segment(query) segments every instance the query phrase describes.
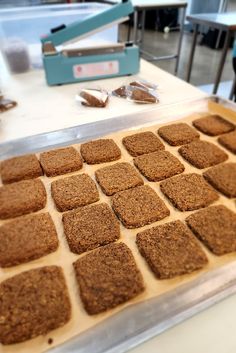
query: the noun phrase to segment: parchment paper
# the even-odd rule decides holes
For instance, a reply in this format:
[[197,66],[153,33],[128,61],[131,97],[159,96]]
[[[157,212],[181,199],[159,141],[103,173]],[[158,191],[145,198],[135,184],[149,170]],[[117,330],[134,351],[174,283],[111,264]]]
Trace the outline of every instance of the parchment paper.
[[[63,268],[69,290],[72,306],[72,317],[69,323],[62,327],[51,332],[45,336],[41,336],[26,342],[18,344],[6,346],[0,345],[0,353],[36,353],[43,352],[66,341],[118,312],[126,306],[151,298],[172,290],[184,283],[188,282],[205,272],[236,260],[236,253],[234,253],[220,257],[214,256],[199,242],[207,255],[209,263],[204,269],[193,273],[193,274],[181,276],[170,280],[158,280],[149,269],[145,261],[139,253],[135,243],[136,234],[142,230],[178,219],[184,221],[187,216],[196,211],[190,212],[181,212],[174,208],[160,190],[158,182],[149,182],[143,177],[145,183],[151,186],[165,203],[170,210],[170,215],[162,220],[141,228],[135,229],[127,229],[120,223],[121,237],[119,241],[125,242],[132,251],[138,266],[144,278],[146,289],[143,293],[134,299],[108,312],[93,316],[89,316],[85,311],[81,302],[78,288],[75,278],[72,263],[85,254],[79,255],[71,253],[68,246],[63,232],[62,221],[62,213],[58,212],[55,207],[50,192],[50,185],[52,181],[77,174],[88,173],[95,181],[94,172],[99,168],[119,162],[126,161],[133,164],[133,159],[127,152],[121,142],[123,137],[132,134],[135,129],[127,131],[123,131],[110,135],[122,150],[122,158],[117,161],[93,166],[89,166],[84,163],[83,169],[77,172],[51,178],[44,176],[41,178],[46,188],[48,196],[46,207],[37,213],[46,212],[50,212],[56,227],[60,243],[58,250],[51,254],[34,261],[7,269],[0,269],[0,281],[27,270],[47,265],[58,265]],[[236,112],[231,111],[213,102],[209,102],[208,108],[205,103],[198,112],[186,117],[184,111],[181,120],[188,123],[200,116],[204,115],[209,112],[218,113],[226,118],[236,122]],[[185,168],[184,174],[192,172],[202,174],[203,171],[193,167],[184,160],[178,153],[178,147],[172,147],[163,141],[166,150],[169,151],[179,159],[184,164]],[[229,199],[221,194],[219,200],[213,203],[215,205],[219,204],[224,205],[236,212],[235,200]],[[156,134],[158,127],[166,124],[159,124],[139,129],[136,131],[152,131]],[[111,202],[110,197],[105,196],[98,185],[100,197],[98,203],[103,202],[107,202],[110,206]],[[209,137],[200,133],[202,140],[210,141],[217,144],[217,137]],[[236,156],[225,150],[230,158],[226,162],[236,162]],[[53,339],[53,343],[49,346],[48,342],[49,337]],[[74,145],[78,150],[80,145]],[[0,224],[8,221],[1,221]]]

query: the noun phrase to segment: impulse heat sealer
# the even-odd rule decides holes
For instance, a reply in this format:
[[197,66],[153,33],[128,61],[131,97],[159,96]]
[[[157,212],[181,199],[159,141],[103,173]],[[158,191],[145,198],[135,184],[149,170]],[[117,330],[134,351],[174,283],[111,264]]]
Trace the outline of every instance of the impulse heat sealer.
[[127,16],[133,12],[133,7],[130,0],[123,0],[121,3],[114,5],[98,14],[90,16],[82,21],[75,22],[67,26],[63,25],[50,31],[53,33],[47,35],[41,39],[43,56],[43,62],[48,85],[55,85],[85,81],[134,74],[139,71],[139,48],[131,43],[118,43],[96,47],[77,49],[72,49],[57,51],[56,47],[65,43],[70,42],[74,39],[82,39],[113,25],[123,22],[127,20]]

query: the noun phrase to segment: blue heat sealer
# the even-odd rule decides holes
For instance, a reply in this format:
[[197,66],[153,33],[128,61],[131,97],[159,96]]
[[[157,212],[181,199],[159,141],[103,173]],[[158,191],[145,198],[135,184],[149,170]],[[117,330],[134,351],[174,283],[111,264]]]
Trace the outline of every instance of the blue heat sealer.
[[132,43],[115,43],[111,45],[105,45],[97,47],[64,50],[58,51],[55,47],[76,39],[81,39],[89,36],[94,33],[104,29],[108,27],[125,21],[130,14],[134,11],[132,4],[130,0],[123,0],[121,3],[114,5],[98,14],[90,16],[83,21],[75,22],[67,26],[63,25],[50,31],[53,32],[41,38],[42,46],[44,68],[48,85],[55,85],[79,82],[119,76],[123,76],[137,73],[139,70],[139,48]]

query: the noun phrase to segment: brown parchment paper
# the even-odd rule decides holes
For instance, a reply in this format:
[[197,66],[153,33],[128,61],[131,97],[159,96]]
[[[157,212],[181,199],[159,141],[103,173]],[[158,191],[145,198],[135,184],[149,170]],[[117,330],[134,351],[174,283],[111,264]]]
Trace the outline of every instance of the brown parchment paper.
[[[179,277],[169,280],[157,280],[149,269],[145,261],[139,253],[135,243],[136,234],[142,230],[178,219],[184,221],[187,216],[196,211],[190,212],[181,212],[174,208],[160,190],[158,182],[149,182],[143,177],[145,183],[150,185],[164,201],[170,211],[170,215],[161,221],[156,222],[150,225],[136,229],[127,229],[120,223],[121,237],[119,241],[125,242],[132,251],[138,266],[143,276],[146,288],[144,292],[133,300],[105,313],[93,316],[89,316],[85,311],[81,302],[78,288],[75,278],[72,263],[82,255],[78,255],[71,253],[63,233],[62,218],[62,213],[58,212],[55,207],[50,192],[50,185],[53,180],[59,179],[73,175],[83,173],[88,173],[95,181],[94,172],[99,168],[119,162],[126,161],[133,164],[133,159],[124,148],[122,144],[122,138],[133,133],[136,129],[131,129],[128,131],[121,131],[108,136],[113,138],[121,149],[122,153],[122,158],[118,161],[91,166],[84,163],[83,169],[77,172],[51,178],[44,176],[41,178],[46,188],[48,197],[46,207],[37,213],[49,211],[55,224],[60,243],[58,250],[51,254],[34,261],[7,269],[0,269],[0,282],[19,273],[31,269],[47,265],[58,265],[63,268],[69,290],[72,306],[72,317],[69,323],[64,326],[49,333],[45,336],[41,336],[23,343],[6,346],[0,345],[0,353],[36,353],[43,352],[68,340],[74,336],[79,334],[118,312],[126,306],[151,298],[172,290],[181,285],[190,281],[205,272],[216,268],[236,259],[236,253],[234,253],[220,257],[214,256],[199,242],[207,255],[209,262],[205,268],[192,274]],[[178,110],[178,118],[182,121],[191,124],[192,120],[207,113],[218,113],[230,120],[236,122],[236,112],[228,109],[218,104],[212,102],[206,103],[198,106],[198,112],[187,116],[184,112],[181,117]],[[163,141],[166,150],[170,152],[181,160],[185,167],[184,173],[189,173],[193,172],[201,174],[205,170],[200,170],[187,163],[178,153],[178,147],[172,147]],[[221,194],[219,200],[212,204],[222,204],[236,212],[235,199],[229,199]],[[162,123],[157,125],[147,126],[138,129],[135,131],[152,131],[157,134],[157,129],[166,124]],[[100,196],[98,203],[102,202],[106,202],[111,206],[111,199],[103,194],[97,183]],[[209,137],[200,133],[201,139],[217,144],[217,137]],[[220,146],[224,150],[226,151],[229,157],[228,161],[236,162],[236,156]],[[53,339],[53,343],[49,346],[48,342],[49,337]],[[74,145],[78,150],[80,145]],[[176,119],[173,112],[173,120]],[[1,221],[0,224],[8,221]],[[161,121],[165,121],[164,116]]]

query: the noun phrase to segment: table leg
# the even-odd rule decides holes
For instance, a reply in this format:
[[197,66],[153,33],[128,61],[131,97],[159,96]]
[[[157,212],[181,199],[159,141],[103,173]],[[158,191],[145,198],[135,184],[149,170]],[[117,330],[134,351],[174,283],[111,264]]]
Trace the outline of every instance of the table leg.
[[175,69],[175,75],[177,75],[179,66],[179,62],[180,58],[182,44],[184,29],[185,18],[186,12],[186,8],[185,6],[182,10],[182,14],[180,28],[179,42],[178,43],[177,55]]
[[146,14],[146,10],[142,10],[141,25],[141,35],[140,40],[139,40],[142,45],[143,39],[145,28],[145,24]]
[[218,68],[216,77],[213,90],[213,94],[216,94],[217,92],[220,81],[220,80],[224,66],[225,60],[227,55],[228,47],[229,49],[229,44],[231,36],[231,32],[229,30],[226,32],[226,36],[224,45],[220,61]]
[[130,42],[131,30],[131,19],[129,15],[128,27],[127,38],[127,42]]
[[138,11],[139,10],[135,9],[134,14],[134,29],[133,40],[135,44],[137,44],[137,40],[138,26]]
[[234,100],[232,99],[234,98],[236,102],[236,95],[235,97],[236,91],[236,77],[235,75],[233,82],[229,98],[230,100]]
[[199,24],[195,24],[195,27],[193,37],[191,50],[190,55],[188,66],[187,73],[186,81],[189,82],[190,82],[191,73],[192,69],[193,60],[196,46],[197,36],[198,34]]

